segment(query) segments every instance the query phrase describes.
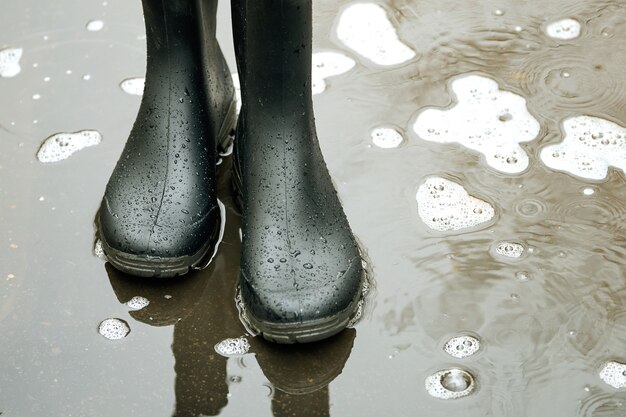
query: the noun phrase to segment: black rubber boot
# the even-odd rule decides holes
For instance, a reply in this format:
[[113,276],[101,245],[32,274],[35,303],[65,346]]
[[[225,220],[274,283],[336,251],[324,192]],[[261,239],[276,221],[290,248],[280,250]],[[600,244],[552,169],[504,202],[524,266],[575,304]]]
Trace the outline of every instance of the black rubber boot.
[[143,0],[147,39],[147,67],[145,89],[138,115],[122,154],[108,183],[99,215],[100,234],[104,250],[110,262],[117,268],[133,275],[167,277],[183,274],[212,254],[220,226],[220,211],[217,203],[215,169],[217,147],[226,147],[236,118],[236,108],[231,77],[215,36],[217,0]]
[[242,251],[240,275],[241,297],[251,325],[261,332],[266,339],[282,343],[309,342],[329,337],[345,328],[357,307],[364,273],[360,253],[334,188],[318,144],[314,122],[311,89],[312,0],[237,0],[232,3],[237,60],[242,89],[242,107],[236,133],[234,169],[235,184],[241,193],[242,219]]

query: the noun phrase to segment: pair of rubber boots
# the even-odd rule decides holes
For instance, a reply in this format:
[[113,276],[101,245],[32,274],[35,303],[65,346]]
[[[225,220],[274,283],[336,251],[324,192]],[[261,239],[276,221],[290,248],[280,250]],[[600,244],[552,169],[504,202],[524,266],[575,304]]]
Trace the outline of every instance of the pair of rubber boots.
[[[329,337],[345,328],[358,307],[364,275],[360,252],[335,191],[316,138],[311,91],[312,0],[233,0],[232,9],[237,61],[242,93],[242,105],[236,128],[233,174],[242,208],[242,249],[240,267],[240,294],[248,321],[267,339],[282,343],[309,342]],[[137,276],[173,277],[199,265],[214,251],[222,220],[216,196],[216,166],[218,150],[227,146],[236,118],[236,103],[232,79],[215,36],[217,0],[143,0],[147,39],[147,68],[145,88],[140,110],[125,147],[109,181],[99,214],[100,235],[104,251],[113,267]]]

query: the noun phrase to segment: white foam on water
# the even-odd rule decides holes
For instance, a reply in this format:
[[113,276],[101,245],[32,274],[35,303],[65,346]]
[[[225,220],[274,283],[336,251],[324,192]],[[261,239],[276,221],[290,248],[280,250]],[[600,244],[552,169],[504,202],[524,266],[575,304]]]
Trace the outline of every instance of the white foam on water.
[[626,171],[626,128],[604,119],[588,116],[579,116],[565,119],[563,123],[564,139],[560,144],[545,146],[540,153],[540,157],[544,164],[552,169],[566,172],[585,179],[600,180],[606,178],[610,166]]
[[312,55],[312,94],[314,95],[319,94],[325,91],[326,87],[325,79],[327,78],[345,73],[352,69],[356,65],[355,61],[343,54],[335,52],[325,51],[327,52],[317,52]]
[[518,243],[505,241],[506,242],[500,242],[497,246],[495,250],[497,254],[507,257],[512,258],[520,258],[523,254],[525,250],[524,246]]
[[102,30],[104,26],[104,22],[101,20],[90,20],[86,25],[86,29],[93,32]]
[[393,128],[380,127],[372,130],[371,135],[372,143],[376,146],[380,148],[388,149],[392,148],[396,148],[401,145],[404,140],[404,138],[400,132]]
[[450,339],[444,346],[444,351],[450,355],[456,358],[465,358],[473,355],[480,350],[480,342],[477,338],[470,336],[460,336]]
[[[100,259],[106,261],[107,259],[103,249],[102,242],[100,239],[97,239],[94,245],[94,255]],[[40,201],[42,197],[41,196]]]
[[71,133],[59,133],[51,136],[46,139],[41,146],[37,154],[39,161],[45,163],[57,162],[68,158],[76,152],[85,148],[97,145],[101,142],[102,138],[101,134],[97,131],[93,130],[82,130],[82,131]]
[[626,388],[626,364],[618,363],[620,362],[610,361],[604,365],[599,374],[600,378],[606,383],[611,386],[617,389]]
[[476,385],[473,376],[468,372],[464,370],[456,368],[451,368],[439,371],[427,377],[425,381],[425,387],[427,392],[433,397],[446,400],[462,398],[471,394],[474,390]]
[[440,177],[428,177],[424,183],[419,187],[416,197],[418,205],[418,213],[423,222],[431,229],[441,231],[458,230],[473,227],[491,220],[494,216],[495,210],[489,203],[469,195],[461,185]]
[[568,18],[553,22],[547,25],[545,30],[547,35],[552,38],[556,39],[565,40],[569,40],[577,38],[580,34],[581,28],[581,24],[576,20]]
[[133,296],[126,304],[129,308],[136,311],[136,310],[140,310],[144,308],[150,304],[149,300],[144,297],[138,296]]
[[216,344],[214,348],[216,352],[222,356],[227,357],[238,356],[246,354],[250,350],[250,345],[248,341],[245,337],[241,337],[237,338],[229,338],[222,341]]
[[128,94],[141,96],[143,93],[145,85],[145,78],[141,77],[136,77],[134,78],[128,78],[123,80],[120,84],[121,89]]
[[389,20],[385,11],[381,6],[373,3],[356,3],[345,8],[339,19],[337,27],[337,36],[340,41],[360,55],[381,66],[389,66],[401,64],[415,57],[415,52],[399,40],[395,29]]
[[8,48],[0,50],[0,77],[10,78],[15,76],[20,73],[21,69],[19,62],[22,56],[23,52],[23,48]]
[[456,97],[457,104],[448,110],[428,109],[420,112],[412,129],[424,140],[440,143],[450,143],[455,142],[484,155],[487,164],[498,171],[509,174],[520,173],[528,167],[528,156],[518,143],[531,141],[536,138],[540,130],[539,122],[528,112],[525,98],[510,92],[500,90],[497,83],[491,79],[476,75],[466,75],[452,81],[451,87]]
[[130,328],[127,322],[123,320],[116,318],[109,318],[101,322],[98,328],[98,332],[107,339],[112,340],[118,340],[123,338],[127,336],[130,332]]

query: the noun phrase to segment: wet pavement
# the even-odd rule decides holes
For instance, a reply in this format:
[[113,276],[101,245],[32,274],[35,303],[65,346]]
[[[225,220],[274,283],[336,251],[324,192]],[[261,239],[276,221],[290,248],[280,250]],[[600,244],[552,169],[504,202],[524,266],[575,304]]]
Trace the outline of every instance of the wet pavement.
[[[616,417],[626,415],[626,284],[626,190],[622,156],[626,150],[626,5],[617,0],[565,1],[440,1],[392,0],[361,4],[326,0],[314,2],[314,49],[315,55],[314,98],[320,144],[352,228],[366,250],[374,282],[361,322],[328,341],[303,346],[276,346],[249,336],[239,320],[235,300],[239,247],[239,219],[230,190],[228,156],[220,166],[220,198],[227,210],[224,239],[209,267],[176,282],[153,283],[120,274],[94,255],[94,219],[106,184],[137,113],[145,67],[145,41],[140,2],[66,0],[45,4],[31,0],[3,5],[0,17],[0,412],[4,416],[186,416],[209,415],[238,416],[545,416]],[[218,36],[234,72],[228,4],[220,3]]]

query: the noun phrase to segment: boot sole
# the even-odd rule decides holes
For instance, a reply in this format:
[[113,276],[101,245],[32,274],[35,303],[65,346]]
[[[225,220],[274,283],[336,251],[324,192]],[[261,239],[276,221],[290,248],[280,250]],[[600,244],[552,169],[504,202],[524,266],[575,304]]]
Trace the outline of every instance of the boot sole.
[[295,323],[285,324],[271,323],[257,320],[248,313],[246,317],[250,325],[254,328],[268,341],[281,344],[310,343],[329,338],[342,331],[347,327],[352,319],[356,314],[361,297],[361,293],[359,292],[348,308],[332,316],[321,319],[308,321],[303,323]]
[[[100,232],[100,238],[103,250],[108,260],[116,269],[132,275],[144,277],[157,277],[168,278],[186,274],[193,268],[206,267],[211,259],[220,234],[220,224],[222,220],[222,212],[212,228],[213,233],[210,239],[195,254],[169,258],[131,254],[112,248]],[[232,145],[233,137],[232,133],[236,124],[237,114],[237,104],[235,99],[233,98],[218,134],[217,141],[217,152],[224,152]]]

